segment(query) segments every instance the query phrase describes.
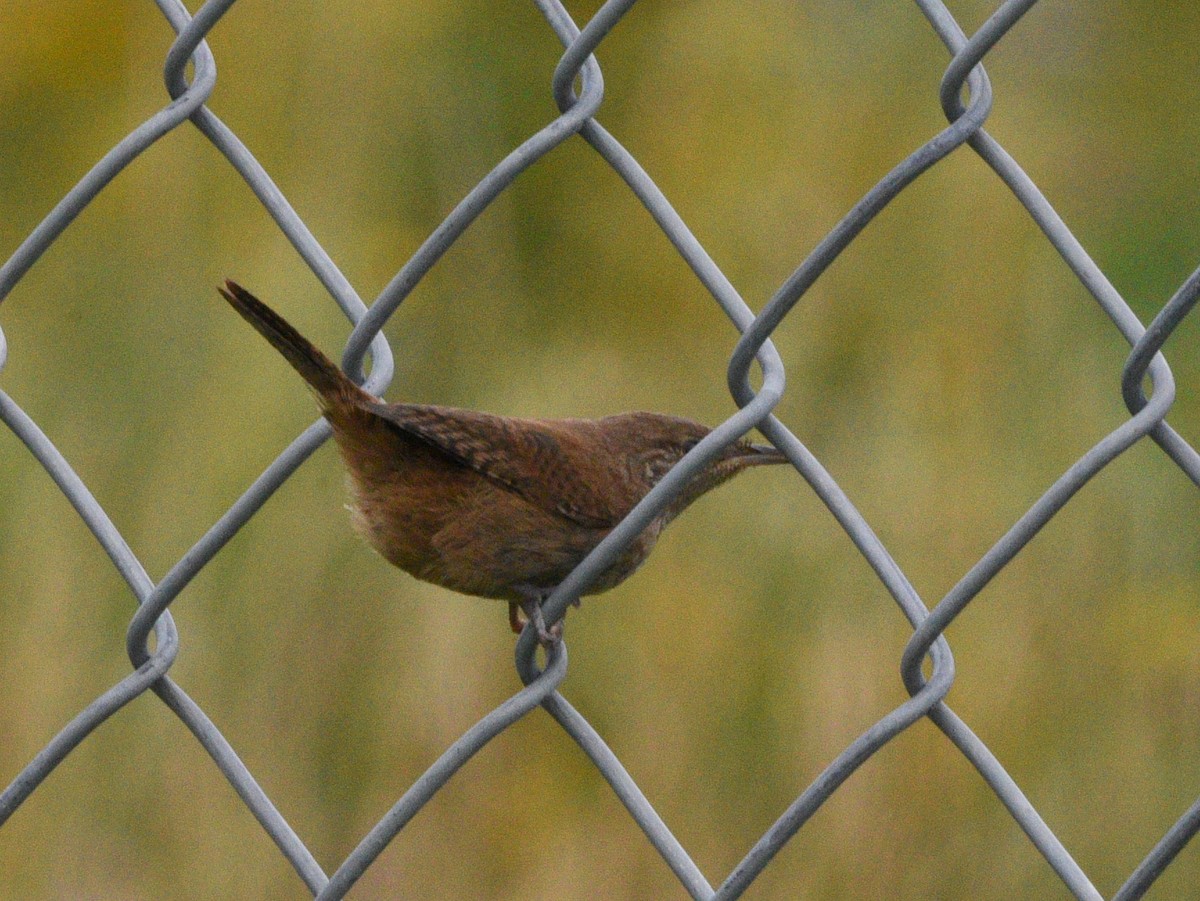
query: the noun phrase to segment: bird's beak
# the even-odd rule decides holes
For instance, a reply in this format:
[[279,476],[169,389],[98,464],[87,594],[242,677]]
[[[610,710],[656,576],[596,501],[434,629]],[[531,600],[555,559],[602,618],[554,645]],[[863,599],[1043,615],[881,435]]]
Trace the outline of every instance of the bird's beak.
[[747,465],[762,465],[788,462],[787,457],[780,451],[771,445],[749,444],[745,446],[748,452],[744,458]]

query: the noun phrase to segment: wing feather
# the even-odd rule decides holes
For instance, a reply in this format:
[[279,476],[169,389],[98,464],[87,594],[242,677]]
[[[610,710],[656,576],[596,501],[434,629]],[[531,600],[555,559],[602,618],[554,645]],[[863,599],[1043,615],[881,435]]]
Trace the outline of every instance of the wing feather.
[[622,461],[597,459],[596,446],[603,446],[602,436],[588,434],[601,429],[595,420],[530,420],[514,419],[471,410],[416,404],[392,404],[380,403],[362,405],[394,427],[427,443],[452,459],[511,490],[539,508],[593,528],[612,528],[640,498],[627,497],[629,480],[615,469]]

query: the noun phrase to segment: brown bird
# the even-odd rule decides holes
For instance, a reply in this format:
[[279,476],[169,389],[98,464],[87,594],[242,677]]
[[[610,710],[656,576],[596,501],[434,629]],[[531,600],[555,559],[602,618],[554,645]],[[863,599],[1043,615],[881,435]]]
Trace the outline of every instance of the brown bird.
[[[512,630],[520,632],[519,606],[534,623],[542,642],[555,641],[562,629],[547,630],[539,606],[560,582],[710,429],[688,419],[648,412],[632,412],[595,419],[538,420],[511,418],[463,409],[407,403],[386,403],[365,391],[279,315],[236,283],[227,280],[220,294],[284,356],[314,390],[349,472],[355,526],[385,559],[415,577],[461,593],[507,600]],[[664,527],[697,498],[750,466],[787,462],[776,448],[739,441],[727,446],[591,585],[588,594],[604,592],[622,582],[643,563]]]

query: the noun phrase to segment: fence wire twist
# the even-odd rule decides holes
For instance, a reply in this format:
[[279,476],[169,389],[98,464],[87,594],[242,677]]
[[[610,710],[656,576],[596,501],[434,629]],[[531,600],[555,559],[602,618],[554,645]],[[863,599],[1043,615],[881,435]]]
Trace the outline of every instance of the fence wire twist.
[[[476,751],[531,710],[541,706],[585,752],[690,895],[698,900],[739,898],[775,855],[852,773],[890,740],[922,718],[929,718],[973,765],[1076,899],[1100,899],[1101,895],[985,744],[944,702],[956,672],[944,631],[980,591],[1093,476],[1147,434],[1200,487],[1200,455],[1164,421],[1175,395],[1172,375],[1159,350],[1200,297],[1200,269],[1188,278],[1146,329],[1014,159],[983,128],[993,100],[982,60],[1037,0],[1007,0],[969,40],[940,0],[914,0],[952,56],[941,83],[940,101],[949,125],[889,171],[824,238],[755,316],[640,165],[594,118],[603,99],[603,79],[593,52],[635,0],[608,0],[581,31],[557,0],[533,0],[565,49],[550,81],[560,115],[506,156],[451,212],[368,308],[239,138],[204,105],[216,82],[215,60],[204,39],[235,0],[209,0],[193,17],[175,0],[155,1],[178,36],[166,58],[165,83],[172,101],[121,140],[47,215],[0,270],[0,300],[107,184],[153,142],[190,121],[237,170],[308,265],[355,324],[342,360],[347,371],[360,378],[368,351],[374,360],[367,389],[382,394],[393,373],[392,356],[379,330],[437,260],[518,175],[572,136],[580,136],[620,175],[742,335],[728,367],[728,387],[740,409],[691,452],[565,580],[544,605],[553,621],[723,446],[756,427],[784,451],[877,574],[915,630],[901,659],[901,676],[911,697],[861,734],[792,803],[715,890],[596,731],[557,691],[568,667],[566,644],[559,644],[539,670],[532,629],[517,640],[516,667],[525,687],[464,733],[404,794],[330,876],[323,869],[204,712],[168,674],[180,646],[169,604],[330,433],[323,419],[304,431],[158,583],[154,583],[84,483],[37,425],[8,394],[0,391],[0,417],[37,458],[99,541],[139,601],[126,638],[132,672],[88,705],[48,743],[0,795],[0,826],[98,725],[144,692],[153,691],[189,728],[316,898],[341,898],[403,827]],[[1006,185],[1132,348],[1120,380],[1130,417],[1071,465],[932,609],[928,608],[848,497],[798,438],[770,413],[784,390],[784,366],[769,337],[813,283],[879,212],[920,175],[966,143]],[[1141,897],[1200,827],[1199,800],[1169,829],[1113,897],[1122,901]],[[758,393],[750,387],[749,372],[757,361],[764,379]],[[0,369],[8,347],[0,330]],[[1148,399],[1141,388],[1146,375],[1154,388]],[[188,62],[195,66],[190,84],[184,76]]]

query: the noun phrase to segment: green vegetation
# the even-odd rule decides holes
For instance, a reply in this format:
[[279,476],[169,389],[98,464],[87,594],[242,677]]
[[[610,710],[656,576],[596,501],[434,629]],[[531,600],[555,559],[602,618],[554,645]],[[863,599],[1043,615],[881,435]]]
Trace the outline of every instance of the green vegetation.
[[[1069,464],[1127,416],[1118,388],[1127,345],[987,166],[965,148],[910,187],[836,262],[776,333],[789,384],[777,412],[845,488],[932,606]],[[302,383],[214,292],[227,275],[259,294],[332,354],[348,326],[240,178],[194,128],[185,125],[148,150],[90,206],[0,306],[10,356],[0,386],[30,413],[78,470],[153,576],[158,579],[316,414]],[[896,671],[910,628],[855,549],[801,478],[781,468],[752,473],[705,499],[672,527],[642,572],[568,618],[571,667],[563,692],[599,730],[714,884],[836,754],[906,696]],[[369,552],[347,523],[339,461],[321,448],[173,604],[183,647],[171,674],[206,710],[328,871],[452,740],[517,688],[505,607],[417,583]],[[1197,489],[1147,440],[1102,472],[971,605],[948,632],[959,675],[947,701],[985,741],[1106,896],[1200,792]],[[883,173],[943,126],[936,89],[948,56],[911,3],[642,2],[600,47],[607,97],[597,118],[636,155],[752,307],[759,308],[818,240]],[[368,303],[444,216],[504,154],[555,115],[549,81],[561,48],[530,2],[237,4],[210,38],[219,78],[209,105],[253,151]],[[642,407],[718,422],[733,410],[724,379],[735,330],[618,178],[582,141],[572,140],[523,176],[446,255],[387,325],[398,368],[388,396],[524,415],[595,415]],[[1037,6],[986,61],[997,97],[988,129],[1026,169],[1145,322],[1200,261],[1197,210],[1200,87],[1194,49],[1200,5],[1138,3],[1087,8]],[[185,728],[149,694],[100,727],[0,830],[0,896],[16,898],[297,898],[304,887]],[[397,837],[352,898],[683,898],[685,894],[588,761],[546,716],[534,714],[491,744]],[[1067,892],[969,764],[931,724],[919,723],[867,763],[802,830],[745,896],[749,899],[1065,899]],[[123,636],[134,601],[91,535],[19,441],[0,433],[0,783],[7,783],[78,710],[128,672]],[[93,162],[165,101],[160,69],[173,35],[150,3],[0,3],[0,255],[7,256]],[[1172,424],[1200,441],[1195,315],[1166,347],[1179,385]],[[1189,847],[1148,898],[1185,898],[1200,881],[1200,856]],[[992,6],[973,0],[953,6],[970,32]]]

